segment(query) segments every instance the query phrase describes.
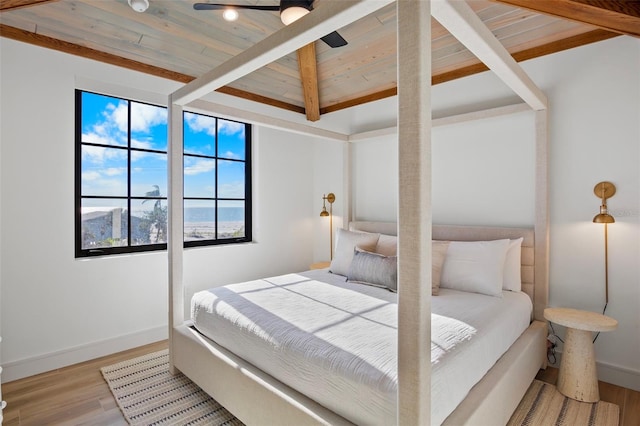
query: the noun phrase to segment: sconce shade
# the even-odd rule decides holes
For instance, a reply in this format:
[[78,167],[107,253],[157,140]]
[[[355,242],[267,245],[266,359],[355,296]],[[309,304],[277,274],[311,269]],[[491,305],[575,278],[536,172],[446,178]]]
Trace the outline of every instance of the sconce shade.
[[327,211],[325,206],[323,206],[323,209],[320,214],[320,217],[327,217],[329,216],[329,212]]
[[600,208],[600,213],[596,215],[593,219],[593,223],[615,223],[614,217],[608,213],[607,205],[606,200],[614,195],[616,191],[615,185],[610,182],[605,182],[597,183],[594,189],[594,194],[599,197],[602,201]]
[[596,223],[615,223],[615,221],[614,217],[607,213],[599,213],[594,217],[593,222]]

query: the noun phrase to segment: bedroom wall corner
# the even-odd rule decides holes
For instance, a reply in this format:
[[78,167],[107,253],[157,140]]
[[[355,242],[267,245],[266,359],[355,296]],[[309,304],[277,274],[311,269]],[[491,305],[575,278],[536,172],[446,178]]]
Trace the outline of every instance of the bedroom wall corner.
[[[10,367],[1,378],[6,381],[60,367],[166,338],[167,320],[167,253],[159,252],[81,259],[74,259],[74,90],[80,80],[98,82],[107,87],[130,87],[132,91],[156,94],[165,99],[181,84],[132,71],[0,37],[2,55],[1,86],[2,90],[1,165],[0,263],[2,336],[1,358]],[[256,208],[256,243],[221,247],[191,249],[185,252],[186,278],[206,288],[212,286],[212,276],[243,280],[242,273],[254,276],[307,269],[314,257],[312,244],[300,245],[314,239],[312,219],[318,215],[314,175],[314,139],[284,131],[260,128],[254,190],[260,206]]]
[[[313,232],[313,262],[325,262],[330,260],[330,246],[332,240],[334,246],[337,229],[343,227],[346,219],[344,216],[349,202],[349,194],[345,193],[344,186],[347,171],[343,168],[343,164],[347,142],[324,140],[313,140],[313,164],[312,209],[311,213]],[[323,205],[322,197],[331,192],[335,194],[336,199],[332,206],[333,210],[333,236],[330,240],[330,222],[329,218],[319,216]],[[327,203],[327,209],[331,208]]]
[[[619,321],[618,329],[600,335],[595,343],[600,380],[640,390],[640,342],[638,309],[640,305],[640,184],[640,129],[637,123],[640,116],[640,40],[624,36],[550,56],[546,62],[531,63],[540,72],[555,70],[556,79],[546,77],[549,97],[553,99],[550,122],[550,205],[551,221],[550,244],[550,306],[569,307],[602,313],[605,303],[604,225],[592,223],[601,202],[592,191],[599,181],[611,181],[617,186],[617,194],[608,200],[609,208],[617,223],[608,226],[609,262],[609,302],[605,314]],[[563,338],[565,330],[557,325],[556,332]]]
[[[606,313],[619,321],[619,329],[601,335],[596,342],[596,354],[602,380],[623,386],[634,383],[639,387],[640,363],[640,314],[640,167],[640,40],[623,36],[527,61],[521,65],[548,96],[551,105],[548,116],[549,158],[549,305],[602,312],[604,300],[604,249],[602,225],[592,224],[592,218],[598,211],[599,201],[592,191],[596,183],[605,179],[616,184],[618,191],[609,201],[609,207],[617,222],[609,227],[609,273],[610,303]],[[523,191],[514,198],[510,195],[502,200],[511,207],[486,210],[486,205],[461,204],[466,198],[446,195],[453,188],[440,172],[459,170],[456,183],[462,190],[471,173],[460,166],[458,157],[465,156],[464,161],[473,163],[477,147],[488,142],[500,150],[488,175],[496,173],[513,188],[534,188],[534,162],[526,169],[500,166],[515,154],[520,159],[533,152],[534,144],[522,144],[523,139],[518,136],[518,122],[530,129],[534,120],[527,121],[525,112],[506,119],[513,131],[500,136],[501,143],[493,135],[502,130],[503,118],[490,119],[470,125],[452,126],[450,132],[458,149],[447,146],[442,150],[455,154],[446,159],[439,154],[438,139],[433,140],[433,207],[434,223],[444,223],[453,218],[461,223],[495,213],[494,219],[500,223],[506,218],[513,226],[534,224],[534,191]],[[381,199],[391,200],[397,196],[393,183],[397,172],[394,163],[385,160],[396,145],[393,135],[354,143],[353,176],[354,218],[396,221],[396,210],[378,206]],[[469,105],[496,106],[510,99],[509,91],[489,71],[435,86],[433,90],[434,112],[445,115],[468,112]],[[487,156],[477,157],[474,171],[481,167]],[[443,133],[444,128],[436,128],[434,134]],[[558,326],[555,330],[564,335],[564,330]],[[533,130],[524,137],[534,138]],[[494,194],[494,189],[481,192]]]

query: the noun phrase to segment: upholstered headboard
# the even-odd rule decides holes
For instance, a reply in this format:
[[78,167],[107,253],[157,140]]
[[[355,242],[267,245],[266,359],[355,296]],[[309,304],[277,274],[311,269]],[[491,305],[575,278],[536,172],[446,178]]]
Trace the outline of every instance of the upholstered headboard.
[[[541,310],[536,310],[536,291],[547,292],[546,279],[536,284],[535,275],[535,253],[534,228],[495,227],[483,226],[433,225],[432,227],[432,239],[437,240],[460,241],[484,241],[500,239],[514,239],[523,237],[521,256],[521,267],[522,289],[531,299],[534,304],[534,312]],[[356,231],[369,232],[391,235],[397,235],[397,224],[393,222],[354,221],[349,223],[349,229]]]

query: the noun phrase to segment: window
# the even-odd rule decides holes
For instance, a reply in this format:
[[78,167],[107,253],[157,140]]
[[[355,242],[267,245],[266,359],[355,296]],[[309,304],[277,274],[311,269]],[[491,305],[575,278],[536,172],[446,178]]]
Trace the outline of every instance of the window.
[[[168,220],[167,185],[167,108],[130,100],[76,90],[76,257],[80,257],[166,249]],[[251,241],[251,125],[190,112],[184,112],[184,239],[186,247]]]

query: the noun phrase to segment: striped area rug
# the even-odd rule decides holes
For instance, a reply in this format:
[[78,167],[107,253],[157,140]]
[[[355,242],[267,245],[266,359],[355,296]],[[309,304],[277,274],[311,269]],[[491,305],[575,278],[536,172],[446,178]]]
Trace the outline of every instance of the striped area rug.
[[565,397],[553,385],[536,380],[534,380],[509,422],[507,426],[619,426],[619,406],[607,402],[589,403],[581,402]]
[[100,369],[124,416],[131,425],[212,425],[239,426],[244,424],[236,418],[186,377],[181,374],[173,376],[168,372],[168,349],[105,367]]

